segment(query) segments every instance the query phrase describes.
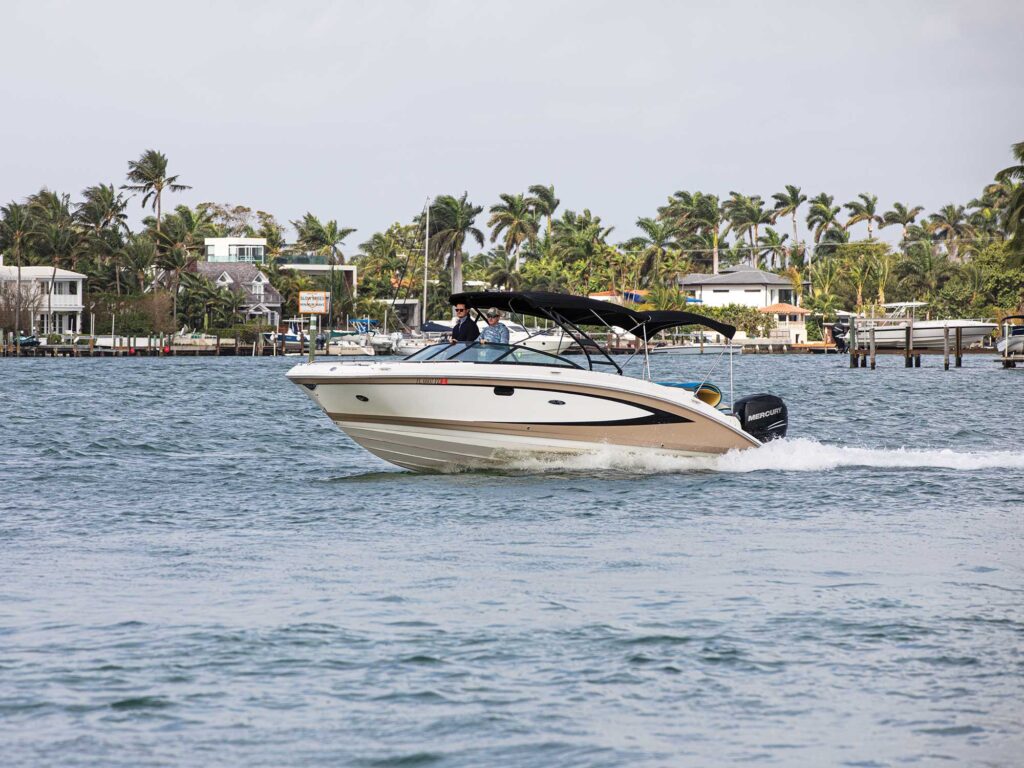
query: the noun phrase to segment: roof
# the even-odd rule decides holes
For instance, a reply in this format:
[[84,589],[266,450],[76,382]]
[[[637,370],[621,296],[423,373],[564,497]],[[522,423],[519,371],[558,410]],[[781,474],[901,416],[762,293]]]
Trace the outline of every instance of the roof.
[[[226,263],[206,262],[196,262],[194,268],[197,273],[215,282],[221,275],[226,273],[232,282],[228,287],[235,292],[244,293],[250,304],[261,303],[265,305],[279,305],[283,302],[281,295],[269,280],[255,264],[246,262],[230,262]],[[264,279],[264,287],[262,295],[253,294],[248,288],[258,276]]]
[[757,310],[760,312],[768,314],[772,313],[785,314],[791,314],[806,315],[810,314],[810,310],[805,309],[788,303],[777,303]]
[[733,326],[693,313],[677,311],[638,311],[609,302],[590,298],[549,292],[507,292],[485,291],[454,294],[449,297],[450,304],[464,303],[467,307],[481,309],[493,307],[506,311],[530,316],[547,318],[557,322],[563,320],[575,325],[597,325],[618,326],[632,333],[645,330],[648,338],[662,330],[683,325],[701,325],[712,329],[731,339],[735,332]]
[[[54,275],[53,266],[38,265],[21,267],[21,280],[43,279],[50,280]],[[0,280],[17,280],[18,274],[18,267],[10,265],[0,265]],[[87,275],[57,267],[55,279],[85,279]]]
[[789,278],[744,265],[738,265],[722,270],[719,274],[691,273],[684,276],[681,281],[682,285],[718,285],[722,286],[737,285],[793,286]]

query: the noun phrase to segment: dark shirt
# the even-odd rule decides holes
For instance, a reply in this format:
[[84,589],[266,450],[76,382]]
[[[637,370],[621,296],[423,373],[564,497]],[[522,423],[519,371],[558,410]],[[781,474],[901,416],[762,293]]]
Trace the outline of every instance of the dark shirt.
[[473,342],[479,337],[480,333],[479,329],[476,323],[469,317],[467,312],[467,315],[456,322],[452,335],[456,342]]

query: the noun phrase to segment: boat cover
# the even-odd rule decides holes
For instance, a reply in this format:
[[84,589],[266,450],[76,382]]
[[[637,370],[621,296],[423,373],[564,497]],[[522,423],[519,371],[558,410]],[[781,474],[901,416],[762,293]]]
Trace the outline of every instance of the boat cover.
[[656,311],[639,311],[612,303],[584,297],[548,292],[508,292],[484,291],[453,294],[448,298],[452,304],[463,303],[468,307],[482,310],[493,307],[503,311],[555,320],[557,315],[575,325],[598,325],[617,326],[631,333],[650,338],[660,331],[685,325],[700,325],[714,330],[731,340],[736,332],[733,326],[691,312],[662,310]]

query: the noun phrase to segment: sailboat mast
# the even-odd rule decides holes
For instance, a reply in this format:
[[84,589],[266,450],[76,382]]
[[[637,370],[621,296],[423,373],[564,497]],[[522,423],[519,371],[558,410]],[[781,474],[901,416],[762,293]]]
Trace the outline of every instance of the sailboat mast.
[[421,327],[427,323],[427,303],[429,248],[429,227],[430,199],[428,198],[426,209],[425,230],[424,260],[423,283],[423,302],[421,312]]

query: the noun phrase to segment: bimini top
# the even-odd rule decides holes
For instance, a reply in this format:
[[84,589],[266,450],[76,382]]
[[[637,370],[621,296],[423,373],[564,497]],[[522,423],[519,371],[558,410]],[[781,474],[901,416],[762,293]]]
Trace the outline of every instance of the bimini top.
[[639,311],[609,302],[565,294],[549,292],[507,292],[485,291],[454,294],[448,298],[452,304],[463,303],[468,307],[480,310],[492,307],[508,312],[549,319],[561,325],[564,320],[574,325],[594,325],[617,326],[629,332],[649,339],[660,331],[679,326],[696,325],[707,327],[730,339],[735,335],[735,327],[697,314],[681,311]]

